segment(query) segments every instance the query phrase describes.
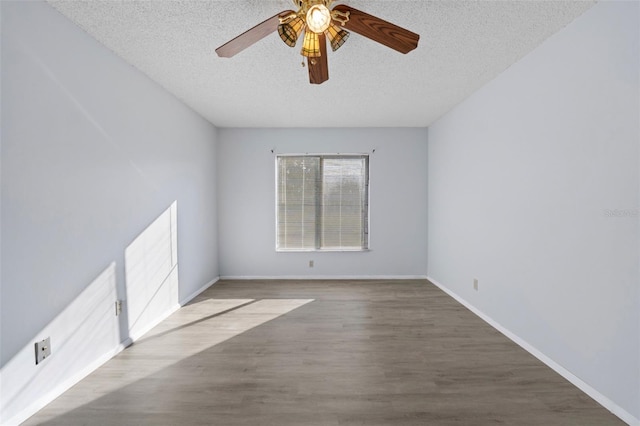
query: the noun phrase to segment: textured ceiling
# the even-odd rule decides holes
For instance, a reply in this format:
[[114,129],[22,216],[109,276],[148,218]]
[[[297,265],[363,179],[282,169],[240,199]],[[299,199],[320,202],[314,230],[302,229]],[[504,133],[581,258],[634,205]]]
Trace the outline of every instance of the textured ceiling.
[[221,127],[382,127],[427,126],[593,5],[594,1],[481,1],[446,0],[414,1],[349,0],[342,2],[420,34],[419,47],[405,56],[354,33],[338,52],[329,52],[329,80],[321,85],[309,85],[307,68],[301,68],[300,41],[297,48],[288,48],[275,32],[232,58],[218,58],[215,49],[237,35],[283,10],[292,9],[291,0],[204,1],[200,0],[160,1],[114,0],[64,1],[50,0],[49,3],[102,43],[190,106],[215,125]]

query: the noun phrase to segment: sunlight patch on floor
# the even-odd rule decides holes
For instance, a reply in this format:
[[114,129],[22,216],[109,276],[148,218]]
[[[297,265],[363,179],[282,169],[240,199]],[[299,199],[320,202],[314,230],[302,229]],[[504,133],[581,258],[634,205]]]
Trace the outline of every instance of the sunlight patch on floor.
[[38,418],[41,422],[44,415],[50,419],[78,408],[114,391],[149,376],[183,360],[285,314],[313,301],[315,299],[267,299],[255,301],[251,299],[208,299],[183,307],[128,348],[60,397],[41,412]]

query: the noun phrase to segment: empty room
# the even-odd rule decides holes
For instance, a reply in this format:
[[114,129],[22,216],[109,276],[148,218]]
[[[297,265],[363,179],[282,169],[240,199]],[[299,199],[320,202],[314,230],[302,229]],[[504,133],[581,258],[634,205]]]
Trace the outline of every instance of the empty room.
[[249,0],[245,1],[169,0],[0,0],[1,59],[0,114],[0,425],[19,425],[640,425],[640,2],[620,0],[427,0]]

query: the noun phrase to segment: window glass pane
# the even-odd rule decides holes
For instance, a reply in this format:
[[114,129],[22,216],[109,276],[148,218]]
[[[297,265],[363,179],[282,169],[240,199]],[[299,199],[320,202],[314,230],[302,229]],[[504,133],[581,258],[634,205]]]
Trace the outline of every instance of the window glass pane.
[[307,249],[316,247],[316,224],[317,186],[319,167],[319,157],[278,157],[278,247],[284,249]]
[[322,207],[322,235],[321,242],[323,248],[363,248],[363,216],[365,185],[365,162],[363,158],[327,158],[323,160],[322,173],[322,188],[323,192]]

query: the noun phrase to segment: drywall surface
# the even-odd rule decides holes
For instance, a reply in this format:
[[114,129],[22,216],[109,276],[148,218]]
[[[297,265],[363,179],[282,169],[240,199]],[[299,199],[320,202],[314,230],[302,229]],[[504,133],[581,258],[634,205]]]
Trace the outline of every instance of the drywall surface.
[[[220,274],[227,277],[348,277],[424,276],[426,272],[426,150],[426,129],[411,128],[393,129],[219,129],[218,183]],[[275,202],[275,155],[293,153],[370,153],[370,250],[361,252],[275,252]],[[309,267],[309,260],[314,260],[314,268]]]
[[[2,394],[0,422],[15,422],[113,354],[129,337],[133,326],[140,332],[218,275],[215,164],[217,129],[82,31],[47,4],[38,2],[4,2],[0,3],[2,17],[1,230],[1,353]],[[50,336],[52,353],[41,365],[35,365],[33,343]],[[123,312],[116,318],[115,300],[124,299]],[[128,318],[128,308],[136,306],[135,318]]]
[[[601,2],[435,123],[429,130],[429,230],[428,275],[550,358],[612,402],[612,410],[629,422],[640,418],[639,283],[638,245],[639,169],[639,4],[635,2]],[[479,279],[479,290],[473,290],[473,278]]]

